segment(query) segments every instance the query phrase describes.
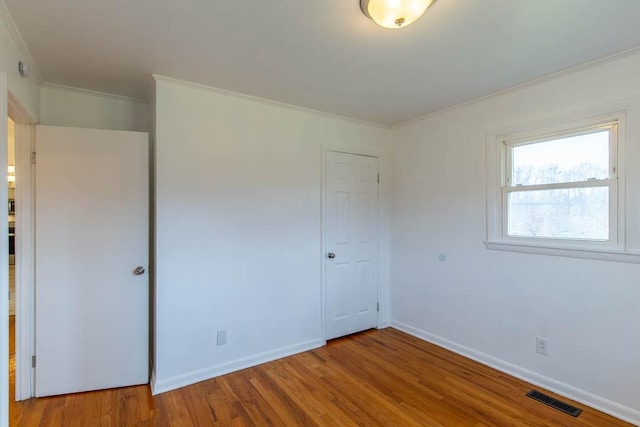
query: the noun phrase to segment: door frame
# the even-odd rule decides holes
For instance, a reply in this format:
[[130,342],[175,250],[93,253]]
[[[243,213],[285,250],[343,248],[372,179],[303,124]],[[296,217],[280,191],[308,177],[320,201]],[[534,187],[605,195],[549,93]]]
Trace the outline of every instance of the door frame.
[[15,123],[15,143],[16,179],[17,183],[15,197],[17,207],[15,217],[17,237],[15,241],[15,278],[16,286],[15,305],[16,309],[15,326],[15,350],[16,366],[15,401],[25,400],[34,396],[34,369],[32,365],[32,356],[34,352],[35,341],[34,282],[34,211],[33,190],[35,170],[32,166],[31,154],[34,150],[35,134],[35,121],[12,94],[8,91],[8,115]]
[[[8,244],[0,244],[0,258],[6,262],[0,262],[0,295],[5,296],[0,298],[0,419],[0,427],[8,426],[9,418],[9,364],[8,293],[9,289],[8,282]],[[7,118],[10,117],[16,123],[17,127],[27,124],[34,123],[33,119],[23,107],[16,97],[8,90],[7,72],[0,72],[0,170],[7,171],[8,161],[8,139]],[[24,343],[22,337],[26,333],[28,337],[32,336],[31,330],[22,326],[16,315],[16,366],[24,366],[18,358],[21,353],[20,348]],[[8,242],[8,207],[6,202],[0,204],[0,221],[4,221],[5,226],[0,228],[0,241]],[[8,200],[8,185],[7,172],[0,173],[0,199]],[[20,311],[19,300],[19,284],[16,270],[16,309]],[[25,317],[29,323],[31,313],[25,312],[19,315]],[[18,375],[18,369],[16,369],[16,390],[19,386]],[[20,255],[16,246],[16,257]],[[31,341],[27,340],[27,345],[31,346]],[[21,388],[20,393],[25,392]]]
[[[327,152],[335,152],[376,158],[378,161],[378,174],[380,174],[381,164],[384,158],[381,151],[364,147],[343,146],[323,144],[321,148],[322,169],[321,184],[321,249],[320,254],[321,260],[321,337],[326,343],[326,259],[325,255],[327,251],[325,239],[326,221],[325,211],[326,205],[326,173],[327,161],[326,163]],[[381,299],[380,290],[380,244],[381,240],[380,219],[381,215],[380,190],[380,183],[378,183],[377,224],[376,223],[377,241],[376,255],[377,259],[377,272],[376,277],[377,299],[379,304]],[[381,321],[380,311],[377,311],[377,329],[384,327]]]
[[[8,426],[9,390],[9,378],[8,371],[9,367],[8,304],[8,245],[2,244],[0,248],[0,259],[6,260],[6,263],[0,263],[0,343],[0,376],[2,380],[0,384],[0,427]],[[0,119],[0,164],[0,170],[7,170],[8,162],[8,131],[7,126],[8,106],[7,72],[0,72]],[[0,198],[7,198],[8,192],[7,174],[2,172],[0,179]],[[7,203],[0,203],[0,221],[8,222],[8,208]],[[0,227],[0,240],[8,242],[8,226]]]

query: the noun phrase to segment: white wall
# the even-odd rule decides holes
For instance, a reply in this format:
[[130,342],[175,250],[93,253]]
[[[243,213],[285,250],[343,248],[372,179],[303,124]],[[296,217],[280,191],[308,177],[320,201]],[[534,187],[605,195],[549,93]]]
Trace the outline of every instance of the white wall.
[[[35,66],[31,61],[31,58],[26,49],[5,6],[4,2],[0,2],[0,72],[7,72],[8,89],[17,100],[33,122],[37,121],[39,117],[39,77],[36,73]],[[18,62],[25,61],[31,68],[31,75],[28,77],[20,77],[18,70]]]
[[45,84],[40,91],[40,124],[57,126],[146,132],[148,128],[148,105],[143,101],[112,95],[104,94],[73,88]]
[[[382,289],[382,323],[388,322],[389,242],[389,129],[247,98],[227,95],[158,77],[155,90],[156,213],[155,366],[154,392],[159,392],[201,380],[249,365],[321,345],[321,203],[322,145],[365,147],[381,151],[381,226],[380,281]],[[228,330],[228,344],[216,347],[216,330]]]
[[[392,222],[392,322],[395,326],[504,369],[640,423],[640,265],[495,251],[485,249],[485,145],[486,131],[640,95],[640,53],[564,75],[406,124],[394,129],[394,174]],[[535,336],[547,337],[550,341],[550,357],[541,356],[535,353]],[[439,253],[446,254],[447,261],[439,261]]]

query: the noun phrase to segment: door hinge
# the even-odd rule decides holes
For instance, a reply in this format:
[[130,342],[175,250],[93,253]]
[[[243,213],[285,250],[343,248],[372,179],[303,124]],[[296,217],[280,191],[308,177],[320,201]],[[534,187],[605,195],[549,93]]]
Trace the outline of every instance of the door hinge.
[[32,164],[36,164],[36,152],[31,152],[31,162]]
[[377,177],[377,182],[380,183],[380,174],[378,174]]
[[35,368],[36,366],[36,357],[34,354],[32,357],[32,368]]
[[377,312],[381,311],[380,310],[380,305],[378,301],[377,306]]

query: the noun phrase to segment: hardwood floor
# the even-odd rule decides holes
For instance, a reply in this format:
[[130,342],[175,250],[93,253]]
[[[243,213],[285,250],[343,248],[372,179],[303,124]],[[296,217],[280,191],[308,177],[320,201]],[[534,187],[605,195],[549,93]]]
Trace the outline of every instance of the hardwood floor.
[[534,387],[524,382],[393,329],[370,331],[332,341],[325,347],[227,375],[155,397],[150,396],[147,386],[142,386],[48,398],[42,398],[10,404],[10,426],[286,426],[376,426],[623,426],[628,424],[580,404],[562,399],[585,410],[578,418],[573,418],[525,397],[525,393]]

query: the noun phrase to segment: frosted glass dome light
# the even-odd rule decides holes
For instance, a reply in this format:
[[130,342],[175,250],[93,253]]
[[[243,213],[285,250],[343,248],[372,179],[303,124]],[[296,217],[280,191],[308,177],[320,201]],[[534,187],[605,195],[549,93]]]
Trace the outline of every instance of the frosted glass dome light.
[[386,28],[395,29],[407,26],[419,19],[424,13],[436,0],[360,0],[360,5],[364,14],[379,25]]

